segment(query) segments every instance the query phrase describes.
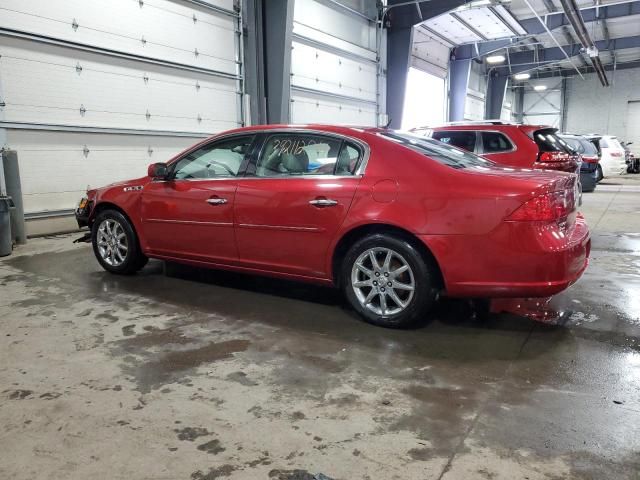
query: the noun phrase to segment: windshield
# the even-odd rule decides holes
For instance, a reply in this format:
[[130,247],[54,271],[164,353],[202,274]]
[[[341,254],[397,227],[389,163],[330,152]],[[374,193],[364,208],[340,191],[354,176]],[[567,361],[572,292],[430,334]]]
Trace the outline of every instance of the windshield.
[[450,167],[457,168],[464,168],[478,166],[492,166],[494,163],[470,153],[457,148],[446,145],[437,140],[413,135],[405,132],[387,131],[380,134],[388,139],[400,144]]
[[594,144],[586,139],[574,137],[559,137],[563,140],[574,150],[586,156],[597,156],[598,154],[597,150]]

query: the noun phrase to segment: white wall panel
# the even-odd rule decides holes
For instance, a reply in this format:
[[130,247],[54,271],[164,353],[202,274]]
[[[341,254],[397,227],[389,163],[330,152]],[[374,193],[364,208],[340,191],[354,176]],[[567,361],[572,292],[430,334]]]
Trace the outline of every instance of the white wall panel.
[[290,118],[293,123],[319,123],[376,125],[380,99],[378,94],[384,82],[378,74],[380,68],[377,62],[375,23],[333,5],[315,0],[296,0],[293,27],[294,38],[291,60],[291,99]]
[[444,79],[447,76],[450,52],[450,47],[445,45],[429,34],[423,29],[418,27],[414,29],[411,63],[413,67]]
[[103,55],[77,51],[62,47],[38,44],[27,40],[2,38],[0,42],[0,69],[2,73],[3,99],[6,104],[4,115],[6,121],[42,123],[102,127],[118,127],[210,133],[238,126],[237,99],[235,80],[153,65],[141,66],[139,62],[110,58]]
[[375,52],[375,30],[369,22],[362,18],[355,16],[333,6],[314,0],[296,0],[294,12],[294,22],[309,29],[324,33],[348,43]]
[[23,186],[24,205],[26,213],[61,210],[74,207],[88,186],[97,187],[114,182],[146,175],[148,164],[165,161],[197,141],[197,138],[169,138],[154,136],[94,134],[15,130],[8,133],[7,143],[9,147],[18,151],[21,179]]
[[357,61],[314,47],[294,41],[292,50],[291,85],[314,89],[336,94],[345,95],[372,102],[376,102],[376,65]]
[[[144,175],[149,163],[165,160],[203,136],[240,126],[242,120],[238,79],[237,17],[191,2],[175,0],[0,0],[0,27],[24,33],[26,38],[0,34],[0,96],[5,105],[0,108],[0,134],[6,135],[3,144],[18,151],[26,212],[31,213],[72,209],[87,185],[98,186],[115,181]],[[233,12],[234,0],[205,0],[208,4]],[[166,132],[166,136],[121,134],[119,129]],[[77,128],[96,128],[111,133],[70,133]],[[61,131],[26,130],[33,127],[53,126]]]
[[234,22],[232,18],[192,4],[183,4],[168,0],[146,0],[141,4],[136,0],[53,0],[2,0],[0,7],[3,27],[132,54],[156,58],[235,74],[237,70],[235,53]]
[[376,111],[374,105],[362,105],[355,102],[350,102],[342,100],[338,100],[319,95],[296,93],[292,93],[291,100],[291,113],[292,123],[297,124],[313,123],[328,124],[334,124],[338,123],[348,125],[368,126],[375,125],[376,121]]
[[485,111],[485,102],[484,95],[479,92],[469,91],[466,96],[465,101],[464,119],[472,121],[483,120]]

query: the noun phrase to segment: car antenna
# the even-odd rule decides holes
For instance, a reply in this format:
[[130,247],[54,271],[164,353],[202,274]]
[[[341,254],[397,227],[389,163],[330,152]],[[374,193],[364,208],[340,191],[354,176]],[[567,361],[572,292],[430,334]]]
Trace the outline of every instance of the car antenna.
[[390,116],[388,121],[384,126],[384,128],[387,129],[389,128],[391,124],[393,119]]

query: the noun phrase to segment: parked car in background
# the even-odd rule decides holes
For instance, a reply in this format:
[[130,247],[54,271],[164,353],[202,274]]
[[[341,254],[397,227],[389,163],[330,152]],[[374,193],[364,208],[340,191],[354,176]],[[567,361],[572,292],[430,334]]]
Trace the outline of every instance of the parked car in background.
[[600,155],[594,143],[583,136],[565,133],[558,136],[572,149],[581,156],[580,178],[583,192],[591,192],[595,190],[599,175],[598,170]]
[[485,121],[483,122],[457,122],[438,127],[413,129],[412,133],[430,137],[445,143],[479,155],[507,167],[555,170],[579,174],[580,164],[580,157],[575,151],[568,149],[557,136],[557,129],[552,127],[509,123],[498,121]]
[[634,142],[620,142],[625,150],[625,162],[627,165],[627,173],[640,173],[640,158],[636,157],[629,147]]
[[576,211],[577,185],[576,175],[538,170],[513,170],[435,140],[384,129],[367,129],[316,125],[297,127],[270,125],[232,130],[207,139],[163,163],[151,164],[143,177],[88,191],[75,213],[79,226],[88,226],[95,256],[104,269],[115,274],[133,274],[144,266],[149,257],[201,266],[308,281],[341,288],[354,310],[371,323],[400,328],[424,319],[438,295],[472,298],[519,297],[546,297],[564,290],[581,276],[588,263],[591,236],[583,217]]
[[601,172],[602,178],[620,174],[626,172],[627,166],[625,159],[625,151],[623,147],[616,136],[602,135],[599,141],[601,152],[601,158],[599,163],[601,168]]

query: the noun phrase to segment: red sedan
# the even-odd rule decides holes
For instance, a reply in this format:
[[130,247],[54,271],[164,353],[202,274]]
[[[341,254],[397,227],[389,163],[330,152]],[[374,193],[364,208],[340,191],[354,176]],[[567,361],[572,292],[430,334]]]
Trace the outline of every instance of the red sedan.
[[477,156],[430,139],[385,129],[320,126],[291,127],[273,125],[232,130],[207,139],[164,163],[150,165],[147,176],[93,190],[81,202],[76,214],[80,226],[89,225],[95,254],[102,267],[111,273],[132,274],[143,267],[149,257],[195,265],[315,282],[340,287],[355,310],[368,321],[382,326],[406,326],[425,317],[438,295],[479,298],[550,296],[568,287],[580,277],[588,263],[590,235],[584,219],[576,210],[576,176],[563,173],[503,168]]

